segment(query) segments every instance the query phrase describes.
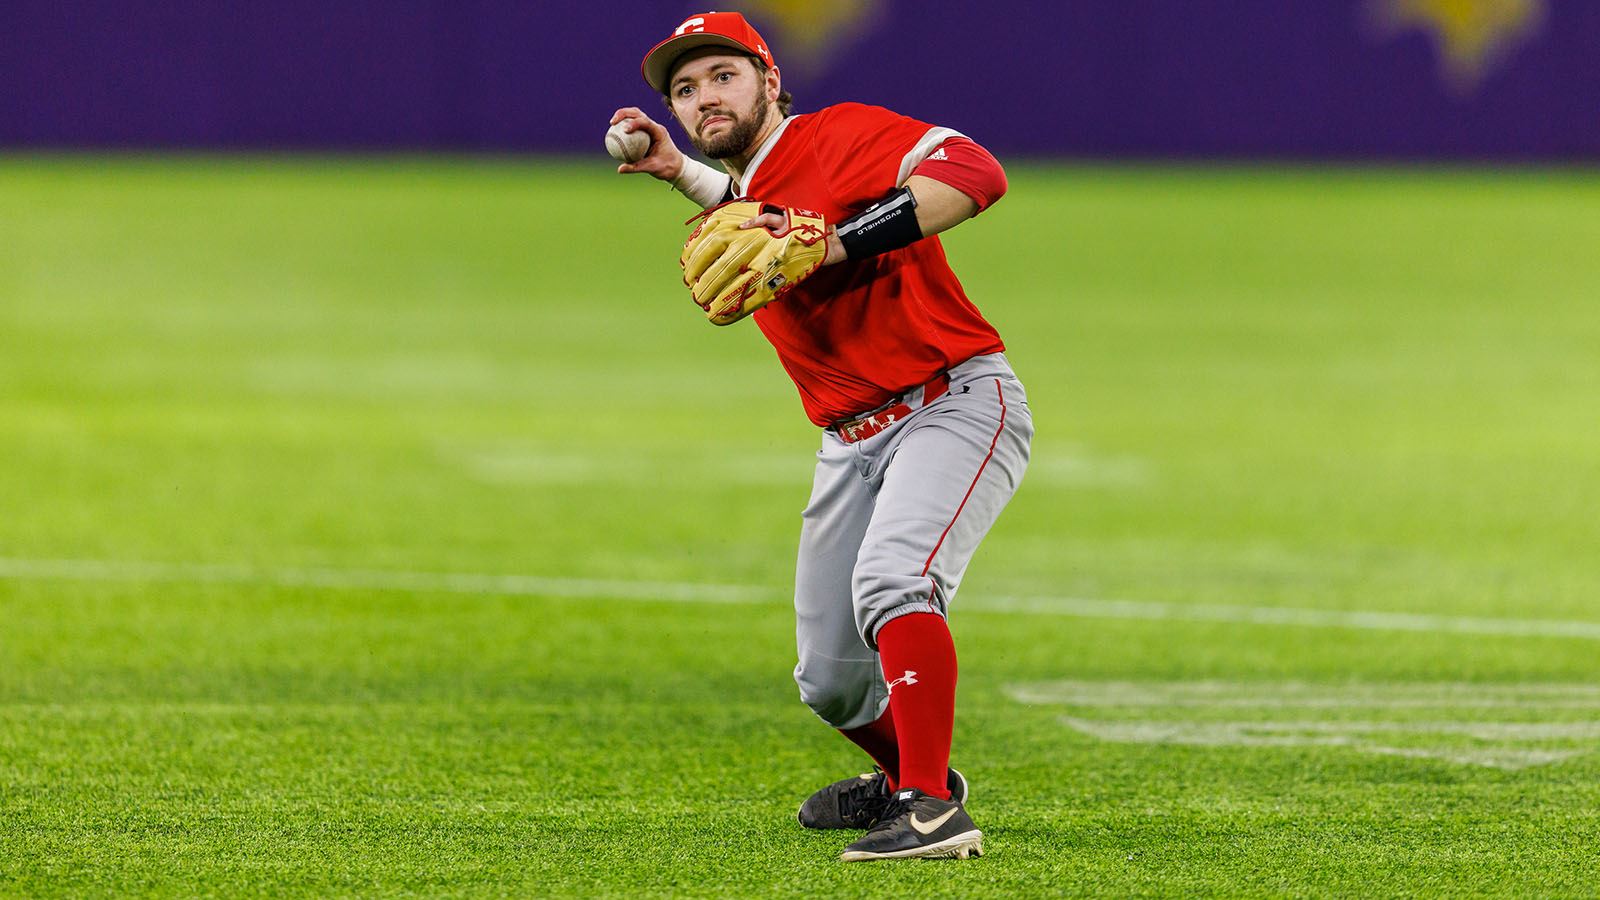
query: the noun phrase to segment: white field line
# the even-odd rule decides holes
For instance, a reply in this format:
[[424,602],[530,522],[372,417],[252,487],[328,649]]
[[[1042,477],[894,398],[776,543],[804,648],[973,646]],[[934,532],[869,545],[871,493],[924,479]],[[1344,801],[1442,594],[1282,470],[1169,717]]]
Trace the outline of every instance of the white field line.
[[1252,742],[1266,744],[1313,736],[1350,737],[1367,734],[1448,735],[1469,737],[1484,741],[1580,740],[1588,743],[1600,737],[1600,721],[1546,723],[1520,722],[1410,721],[1406,722],[1305,720],[1301,721],[1110,721],[1063,717],[1063,722],[1077,729],[1109,739],[1119,735],[1136,736],[1141,740],[1152,736],[1181,737],[1187,741],[1224,744]]
[[[1097,739],[1118,743],[1183,745],[1213,747],[1343,747],[1364,752],[1515,770],[1567,760],[1589,752],[1588,746],[1559,749],[1515,745],[1519,741],[1565,739],[1590,744],[1600,733],[1600,722],[1553,724],[1432,722],[1414,723],[1330,722],[1205,722],[1157,721],[1111,722],[1062,717],[1063,724]],[[1482,741],[1510,741],[1510,746],[1395,746],[1380,742],[1384,734],[1419,736],[1463,736]]]
[[1092,618],[1168,620],[1368,630],[1453,633],[1498,636],[1555,637],[1600,640],[1600,622],[1565,620],[1454,616],[1351,610],[1345,611],[1302,608],[1221,604],[1179,604],[1154,602],[1060,598],[993,597],[982,600],[982,611],[1064,615]]
[[1007,685],[1006,694],[1024,705],[1125,709],[1158,707],[1176,709],[1365,709],[1489,709],[1542,710],[1600,708],[1600,685],[1581,683],[1476,683],[1470,682],[1356,683],[1250,682],[1232,681],[1152,682],[1064,680]]
[[471,573],[453,573],[374,569],[259,567],[246,565],[127,562],[72,559],[24,559],[0,557],[0,579],[122,582],[195,583],[359,590],[511,596],[644,599],[691,603],[724,604],[767,603],[775,596],[773,590],[751,586],[676,582],[633,581]]
[[[163,563],[77,559],[35,559],[0,557],[0,580],[64,580],[118,582],[198,583],[539,597],[592,598],[689,603],[772,605],[788,600],[787,588],[753,585],[594,579],[561,577],[318,567],[282,567],[233,564]],[[977,597],[956,605],[958,609],[978,613],[1008,613],[1102,619],[1161,620],[1367,630],[1452,633],[1491,636],[1548,637],[1600,640],[1600,622],[1565,620],[1499,618],[1221,604],[1186,604],[1059,597]]]
[[[1082,734],[1113,743],[1263,748],[1341,747],[1363,752],[1514,770],[1564,761],[1592,752],[1600,738],[1600,721],[1562,721],[1550,715],[1555,710],[1600,708],[1600,693],[1593,684],[1574,682],[1477,684],[1469,682],[1330,683],[1230,681],[1061,681],[1008,684],[1007,694],[1025,705],[1074,708],[1073,714],[1057,716],[1059,722]],[[1466,711],[1493,708],[1512,712],[1514,721],[1483,721]],[[1424,717],[1385,721],[1381,715],[1398,711],[1414,715],[1425,708]],[[1084,714],[1090,709],[1113,710],[1113,718],[1093,718]],[[1260,718],[1291,710],[1291,719]],[[1211,711],[1205,718],[1189,718],[1193,710]],[[1254,717],[1244,721],[1232,717],[1241,711]],[[1337,714],[1355,712],[1349,719]]]
[[[476,481],[499,485],[634,483],[657,483],[685,462],[675,456],[660,456],[645,460],[607,455],[512,443],[474,447],[441,446],[437,451],[442,459],[461,468]],[[1029,483],[1071,488],[1138,488],[1152,482],[1149,464],[1131,457],[1099,457],[1081,447],[1067,453],[1033,457],[1028,466]],[[748,450],[718,464],[718,478],[728,482],[757,485],[811,485],[813,464],[808,454]]]

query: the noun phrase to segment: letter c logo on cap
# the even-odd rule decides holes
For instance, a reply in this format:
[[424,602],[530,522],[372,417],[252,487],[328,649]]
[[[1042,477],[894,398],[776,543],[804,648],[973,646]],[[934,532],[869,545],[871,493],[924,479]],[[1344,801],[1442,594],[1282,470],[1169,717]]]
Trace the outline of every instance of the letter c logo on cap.
[[704,32],[705,19],[702,17],[694,17],[684,21],[674,32],[674,36],[680,36],[686,33],[693,32]]

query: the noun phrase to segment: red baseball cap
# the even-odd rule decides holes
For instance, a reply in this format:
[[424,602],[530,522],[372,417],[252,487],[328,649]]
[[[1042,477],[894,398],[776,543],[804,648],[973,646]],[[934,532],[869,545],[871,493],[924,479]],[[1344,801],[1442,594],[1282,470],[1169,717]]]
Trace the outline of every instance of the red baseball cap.
[[641,68],[644,80],[659,93],[666,94],[667,82],[673,64],[687,51],[706,46],[721,46],[759,57],[768,68],[776,66],[765,41],[741,14],[734,12],[708,12],[694,15],[683,21],[668,38],[655,45],[644,57]]

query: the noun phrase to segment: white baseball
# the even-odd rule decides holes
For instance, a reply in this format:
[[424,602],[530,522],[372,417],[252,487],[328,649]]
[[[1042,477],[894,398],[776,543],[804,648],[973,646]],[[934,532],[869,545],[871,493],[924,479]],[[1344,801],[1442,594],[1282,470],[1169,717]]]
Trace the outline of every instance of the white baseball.
[[649,151],[651,144],[650,136],[644,130],[632,131],[624,131],[625,120],[609,127],[605,137],[605,145],[608,153],[614,158],[622,162],[636,162],[644,157]]

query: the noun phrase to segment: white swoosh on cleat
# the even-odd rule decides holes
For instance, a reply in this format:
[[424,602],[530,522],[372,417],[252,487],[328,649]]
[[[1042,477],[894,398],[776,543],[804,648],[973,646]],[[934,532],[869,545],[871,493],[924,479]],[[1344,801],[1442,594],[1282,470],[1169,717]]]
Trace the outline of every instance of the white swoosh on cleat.
[[960,807],[954,807],[929,822],[923,823],[914,812],[911,817],[910,823],[915,830],[924,835],[930,835],[949,820]]

